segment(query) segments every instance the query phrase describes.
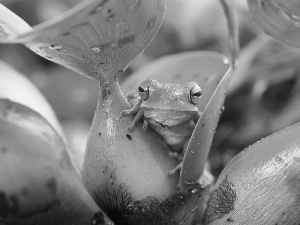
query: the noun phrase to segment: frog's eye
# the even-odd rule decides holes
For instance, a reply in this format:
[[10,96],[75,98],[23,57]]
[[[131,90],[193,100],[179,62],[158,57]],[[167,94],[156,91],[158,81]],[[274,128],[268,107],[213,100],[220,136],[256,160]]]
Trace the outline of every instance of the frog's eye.
[[143,101],[144,99],[144,101],[148,99],[149,95],[149,86],[146,87],[148,88],[146,88],[139,86],[138,89],[139,94],[142,99]]
[[189,99],[192,104],[196,105],[198,102],[202,94],[201,88],[197,85],[196,85],[190,90],[190,94]]

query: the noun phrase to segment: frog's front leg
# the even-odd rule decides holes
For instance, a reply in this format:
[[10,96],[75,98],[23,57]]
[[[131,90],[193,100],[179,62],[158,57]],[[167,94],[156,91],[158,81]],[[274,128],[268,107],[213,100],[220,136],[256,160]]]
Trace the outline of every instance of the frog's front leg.
[[127,115],[131,115],[136,113],[141,109],[142,99],[140,98],[138,102],[130,109],[121,111],[120,116],[121,117]]
[[134,127],[136,122],[142,118],[144,114],[144,112],[142,108],[141,109],[142,99],[140,99],[137,103],[137,104],[132,107],[132,108],[128,110],[124,110],[120,113],[120,117],[127,115],[131,115],[136,113],[135,117],[134,118],[131,122],[129,126],[127,128],[128,130],[132,130]]
[[129,126],[126,128],[130,131],[133,130],[134,127],[137,121],[138,121],[142,118],[144,114],[144,110],[142,109],[140,109],[137,114],[136,114],[134,118],[131,122]]
[[179,164],[174,168],[171,170],[167,172],[168,176],[172,176],[173,175],[177,172],[181,170],[183,158],[188,144],[189,142],[189,140],[185,142],[183,149],[184,150],[180,153],[170,151],[169,154],[171,157],[176,158],[179,160]]
[[176,172],[181,170],[182,164],[182,160],[176,167],[169,171],[167,171],[167,175],[170,176],[174,175]]

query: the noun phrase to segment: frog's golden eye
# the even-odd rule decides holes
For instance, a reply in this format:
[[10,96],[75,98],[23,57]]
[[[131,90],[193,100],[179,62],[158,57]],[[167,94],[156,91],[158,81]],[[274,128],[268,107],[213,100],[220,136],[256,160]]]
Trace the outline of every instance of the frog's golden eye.
[[202,94],[201,88],[197,85],[196,85],[190,90],[190,94],[189,99],[192,104],[196,105],[198,102]]
[[139,94],[142,99],[143,101],[144,99],[144,101],[148,99],[149,95],[149,86],[146,87],[148,88],[144,88],[140,86],[139,85],[138,90]]

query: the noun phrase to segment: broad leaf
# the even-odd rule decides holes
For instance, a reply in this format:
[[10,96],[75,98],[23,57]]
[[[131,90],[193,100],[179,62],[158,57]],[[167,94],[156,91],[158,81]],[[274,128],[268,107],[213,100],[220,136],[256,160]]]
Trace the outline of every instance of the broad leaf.
[[32,29],[20,18],[0,4],[0,42],[5,43],[22,43],[38,54],[52,61],[90,77],[98,79],[107,79],[111,80],[118,72],[123,70],[130,64],[132,60],[138,56],[150,42],[155,35],[161,24],[163,18],[165,6],[165,0],[152,1],[142,0],[126,0],[122,1],[114,0],[86,0],[64,14],[58,18],[43,23],[33,27]]
[[1,61],[0,62],[0,98],[6,99],[10,99],[10,100],[15,102],[20,103],[34,110],[39,113],[46,118],[51,125],[58,131],[61,136],[64,136],[61,125],[59,123],[53,110],[50,105],[46,99],[37,88],[34,84],[31,83],[29,79],[12,68],[7,64]]
[[0,224],[7,224],[76,224],[80,225],[85,224],[111,224],[110,220],[103,213],[92,199],[83,186],[71,163],[62,140],[56,132],[43,117],[26,106],[6,100],[0,99],[0,197],[1,208],[0,213]]
[[275,0],[277,1],[269,0],[263,0],[265,1],[257,0],[248,0],[248,4],[254,21],[259,28],[268,35],[288,45],[299,48],[300,46],[300,16],[300,5],[299,1],[293,0]]
[[275,224],[298,224],[300,220],[300,216],[299,212],[300,208],[299,202],[300,194],[299,183],[300,175],[300,141],[299,137],[300,129],[300,122],[266,138],[252,145],[234,157],[227,165],[219,177],[209,200],[204,223],[213,225],[230,223],[231,224],[264,224],[268,225]]

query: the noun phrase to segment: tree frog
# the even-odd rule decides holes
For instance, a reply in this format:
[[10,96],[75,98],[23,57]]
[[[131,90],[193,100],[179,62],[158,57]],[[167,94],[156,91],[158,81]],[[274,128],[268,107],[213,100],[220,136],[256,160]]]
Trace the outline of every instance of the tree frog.
[[200,115],[197,104],[202,94],[201,88],[194,82],[188,82],[184,85],[178,84],[163,84],[153,79],[148,79],[143,81],[138,88],[138,92],[133,92],[126,97],[133,107],[131,109],[122,111],[120,116],[125,115],[136,114],[133,120],[128,127],[128,131],[134,128],[136,122],[143,117],[143,129],[147,130],[148,126],[152,128],[165,142],[174,154],[172,155],[184,154],[185,146],[190,138],[196,123]]

